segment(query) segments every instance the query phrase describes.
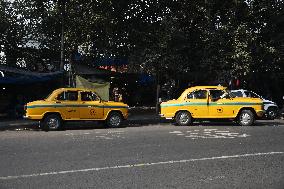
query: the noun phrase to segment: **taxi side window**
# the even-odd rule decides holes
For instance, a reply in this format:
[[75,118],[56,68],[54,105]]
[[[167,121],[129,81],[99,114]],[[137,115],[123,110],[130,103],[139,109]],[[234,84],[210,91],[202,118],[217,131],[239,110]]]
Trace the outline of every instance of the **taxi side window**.
[[223,97],[225,93],[225,91],[221,90],[212,90],[211,89],[210,94],[211,99],[218,99]]
[[58,95],[57,100],[68,101],[77,101],[78,99],[78,92],[76,91],[66,91],[62,92],[62,93]]
[[196,90],[198,91],[194,91],[190,93],[187,95],[187,99],[207,99],[207,91],[205,90]]
[[95,93],[91,92],[81,92],[81,100],[84,101],[95,101],[99,99],[97,95]]

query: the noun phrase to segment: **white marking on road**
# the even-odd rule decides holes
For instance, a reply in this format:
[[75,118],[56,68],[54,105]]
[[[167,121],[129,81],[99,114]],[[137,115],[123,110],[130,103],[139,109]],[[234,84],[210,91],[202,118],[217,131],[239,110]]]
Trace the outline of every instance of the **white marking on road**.
[[[96,138],[111,140],[115,138],[120,138],[124,139],[126,137],[122,137],[124,133],[124,131],[109,131],[111,132],[104,133],[98,132],[94,132],[99,135],[97,136],[93,136]],[[90,135],[94,133],[86,132],[81,132],[83,133],[78,133],[76,134],[72,133],[68,133],[64,134],[67,136],[71,136],[74,140],[75,135],[77,137],[86,135]]]
[[107,133],[119,133],[117,134],[121,133],[124,133],[126,131],[110,131]]
[[237,136],[242,138],[243,137],[247,137],[251,135],[245,134]]
[[6,176],[0,177],[0,180],[7,180],[25,178],[43,176],[54,175],[65,174],[83,172],[99,171],[104,170],[118,169],[127,168],[140,167],[144,167],[158,165],[165,165],[169,164],[186,163],[200,161],[212,160],[227,159],[236,158],[249,157],[260,156],[275,155],[284,154],[284,152],[265,152],[267,153],[262,153],[242,154],[226,156],[221,156],[205,158],[192,159],[178,160],[174,160],[161,162],[143,163],[131,164],[125,165],[121,165],[102,167],[96,168],[82,169],[72,170],[58,171],[42,173],[38,173],[22,175],[14,176]]
[[218,176],[214,177],[210,177],[203,179],[198,180],[201,181],[206,182],[215,180],[219,179],[223,179],[226,177],[224,176]]
[[109,139],[114,139],[106,136],[105,136],[94,136],[98,138]]
[[172,134],[174,134],[183,133],[181,131],[173,131],[168,133]]
[[[178,136],[182,136],[186,135],[187,136],[184,137],[194,139],[200,138],[205,139],[221,139],[219,138],[228,139],[232,139],[237,138],[235,137],[242,138],[248,137],[251,135],[245,134],[235,133],[233,132],[220,130],[214,129],[204,129],[202,133],[202,130],[199,130],[199,132],[195,132],[198,130],[190,131],[182,131],[184,132],[178,131],[173,131],[168,133],[175,134]],[[189,134],[187,135],[185,134]]]

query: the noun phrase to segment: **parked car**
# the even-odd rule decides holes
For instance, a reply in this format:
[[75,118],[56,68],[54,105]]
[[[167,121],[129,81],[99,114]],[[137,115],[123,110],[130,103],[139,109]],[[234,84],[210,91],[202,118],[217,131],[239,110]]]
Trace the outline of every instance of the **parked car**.
[[198,86],[186,89],[177,100],[170,100],[166,102],[161,102],[161,112],[160,116],[169,119],[174,119],[178,125],[182,126],[191,124],[194,119],[229,119],[236,120],[240,125],[244,126],[248,126],[254,124],[255,119],[261,118],[264,114],[264,108],[263,101],[259,98],[250,98],[234,97],[225,87],[219,86]]
[[128,105],[121,102],[104,101],[98,96],[96,92],[92,90],[73,88],[61,88],[52,92],[46,99],[32,102],[26,104],[25,109],[26,112],[24,117],[28,119],[36,120],[40,120],[40,126],[45,130],[57,130],[62,128],[64,121],[92,120],[96,120],[105,121],[107,127],[119,127],[124,119],[127,119],[128,115]]
[[231,90],[231,93],[238,97],[245,97],[256,98],[260,98],[262,99],[264,104],[265,116],[269,119],[275,119],[277,116],[279,112],[279,109],[276,103],[272,101],[266,99],[259,95],[254,92],[248,90],[240,89],[238,90]]

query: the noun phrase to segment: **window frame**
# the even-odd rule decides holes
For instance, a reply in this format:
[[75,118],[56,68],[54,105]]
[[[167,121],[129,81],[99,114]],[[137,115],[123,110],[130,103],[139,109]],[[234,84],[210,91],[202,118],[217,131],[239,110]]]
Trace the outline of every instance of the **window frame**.
[[[208,99],[208,90],[204,89],[198,89],[193,91],[192,91],[187,94],[186,97],[187,100],[204,100]],[[206,97],[204,98],[188,98],[189,95],[194,93],[198,91],[205,91],[206,93]]]
[[[100,98],[98,94],[93,91],[80,91],[80,100],[83,102],[89,102],[96,101],[100,101],[101,98]],[[95,99],[87,100],[83,100],[82,97],[82,93],[91,93],[92,97],[94,95],[97,97]]]
[[[64,91],[57,95],[56,100],[61,101],[70,101],[74,102],[78,101],[79,97],[79,95],[78,91],[66,90],[68,91]],[[71,93],[69,92],[74,93],[78,94],[77,95],[77,96],[76,100],[70,100],[70,96],[68,95],[67,97],[66,93]],[[64,98],[66,99],[59,99],[59,96],[62,94],[64,94]],[[65,98],[68,97],[68,99]]]

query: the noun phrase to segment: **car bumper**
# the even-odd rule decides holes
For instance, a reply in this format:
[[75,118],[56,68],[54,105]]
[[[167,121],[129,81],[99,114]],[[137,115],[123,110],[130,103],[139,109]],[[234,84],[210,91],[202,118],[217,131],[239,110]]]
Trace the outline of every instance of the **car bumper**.
[[30,119],[30,117],[25,115],[24,114],[23,119]]
[[40,120],[44,117],[43,116],[39,115],[31,115],[33,116],[24,115],[23,118],[26,119],[36,120]]
[[167,117],[163,114],[159,114],[159,116],[166,119],[171,120],[174,118],[172,117]]

